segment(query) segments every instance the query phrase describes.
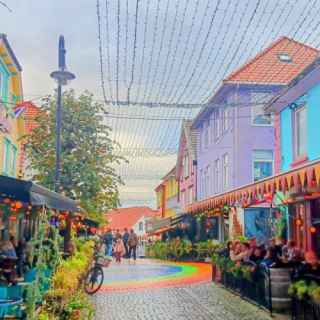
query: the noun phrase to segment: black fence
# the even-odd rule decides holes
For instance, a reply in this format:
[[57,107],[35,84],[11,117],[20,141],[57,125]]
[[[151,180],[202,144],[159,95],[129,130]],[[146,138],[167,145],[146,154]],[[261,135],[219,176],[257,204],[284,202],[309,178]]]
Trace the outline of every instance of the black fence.
[[315,303],[310,300],[299,300],[293,297],[292,302],[292,320],[319,320],[320,318],[320,305]]
[[[313,301],[309,298],[305,298],[301,300],[300,300],[293,296],[292,301],[292,320],[319,320],[320,318],[320,304]],[[318,276],[308,275],[304,275],[303,277],[295,279],[296,280],[305,280],[309,285],[312,281],[320,285],[320,279]]]
[[272,307],[271,286],[270,273],[267,268],[258,268],[252,275],[250,279],[248,279],[242,276],[235,276],[233,273],[229,272],[222,271],[221,276],[220,283],[226,288],[239,295],[243,298],[255,304],[268,310],[272,315]]

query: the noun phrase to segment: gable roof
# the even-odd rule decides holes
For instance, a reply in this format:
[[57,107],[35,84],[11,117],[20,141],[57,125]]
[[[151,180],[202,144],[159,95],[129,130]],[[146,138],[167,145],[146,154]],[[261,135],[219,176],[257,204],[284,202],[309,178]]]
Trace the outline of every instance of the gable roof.
[[19,71],[21,72],[22,70],[22,68],[11,47],[7,39],[7,38],[6,34],[4,34],[0,33],[0,40],[4,45],[7,51],[14,63],[18,70]]
[[162,179],[163,182],[167,180],[171,177],[175,177],[176,170],[176,166],[174,166]]
[[[316,60],[319,56],[320,51],[316,49],[287,37],[280,37],[280,38],[254,57],[241,67],[232,73],[225,79],[222,82],[220,86],[209,101],[207,105],[202,108],[196,117],[193,122],[193,128],[197,128],[208,116],[213,110],[212,105],[209,109],[209,103],[214,105],[214,101],[220,101],[225,94],[235,86],[239,84],[246,85],[269,85],[281,87],[287,85],[307,67]],[[286,54],[293,60],[290,62],[283,62],[279,60],[279,54]]]
[[277,113],[291,104],[297,99],[305,94],[309,90],[320,83],[320,56],[313,63],[308,66],[299,74],[286,86],[275,96],[273,97],[265,107],[266,112],[275,112]]
[[[286,85],[302,71],[307,66],[314,61],[319,54],[319,50],[294,40],[287,37],[281,37],[260,53],[226,78],[225,82],[247,83],[268,84],[277,84]],[[286,54],[291,60],[291,62],[282,62],[279,58],[279,54]]]
[[186,140],[187,149],[188,149],[192,156],[192,160],[196,160],[197,156],[196,157],[197,139],[197,131],[192,129],[192,121],[190,120],[184,120],[182,124],[182,126],[179,145],[176,168],[176,173],[177,179],[180,174],[182,159],[183,154],[182,145],[183,138],[187,139]]
[[108,227],[111,229],[118,229],[122,230],[125,228],[129,229],[133,227],[142,217],[151,217],[158,216],[159,212],[148,207],[131,207],[127,208],[121,208],[110,211],[105,214],[105,218],[108,222]]

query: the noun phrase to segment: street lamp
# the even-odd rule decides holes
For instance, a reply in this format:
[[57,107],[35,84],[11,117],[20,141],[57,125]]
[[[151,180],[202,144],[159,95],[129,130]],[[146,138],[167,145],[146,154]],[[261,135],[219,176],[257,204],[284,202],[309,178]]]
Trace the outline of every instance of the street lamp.
[[64,36],[61,35],[59,38],[58,59],[58,70],[51,73],[50,77],[56,80],[58,84],[57,100],[56,119],[56,153],[55,176],[55,191],[59,193],[60,175],[60,168],[61,146],[61,131],[62,109],[62,86],[67,84],[71,80],[75,79],[75,75],[66,69],[66,62],[65,58],[66,52],[64,42]]

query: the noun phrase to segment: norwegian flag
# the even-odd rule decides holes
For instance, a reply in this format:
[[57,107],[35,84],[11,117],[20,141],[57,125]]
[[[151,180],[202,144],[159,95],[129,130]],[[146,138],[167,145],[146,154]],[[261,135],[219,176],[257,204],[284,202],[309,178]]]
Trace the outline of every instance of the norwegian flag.
[[21,116],[26,109],[26,107],[22,105],[23,106],[17,106],[14,110],[14,114],[15,118],[17,118]]

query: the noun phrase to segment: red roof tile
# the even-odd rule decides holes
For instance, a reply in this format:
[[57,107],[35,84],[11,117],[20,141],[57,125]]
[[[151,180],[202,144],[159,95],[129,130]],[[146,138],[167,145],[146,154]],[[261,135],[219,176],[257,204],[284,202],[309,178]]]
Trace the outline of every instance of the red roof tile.
[[[292,80],[306,67],[313,62],[320,52],[316,49],[286,37],[282,37],[260,53],[254,58],[234,72],[230,76],[225,79],[225,82],[238,82],[266,84],[288,84]],[[282,62],[279,58],[279,54],[286,54],[291,58],[292,62]]]
[[22,103],[17,106],[21,106],[25,107],[25,110],[23,114],[24,118],[25,125],[25,129],[27,134],[32,133],[30,132],[38,126],[38,125],[35,119],[42,113],[41,109],[34,104],[34,103],[30,101],[26,101]]
[[115,209],[105,214],[105,217],[108,222],[108,227],[112,229],[118,229],[122,230],[126,228],[130,229],[137,223],[139,219],[145,216],[151,217],[159,215],[159,212],[148,207],[131,207],[129,208],[123,208]]

